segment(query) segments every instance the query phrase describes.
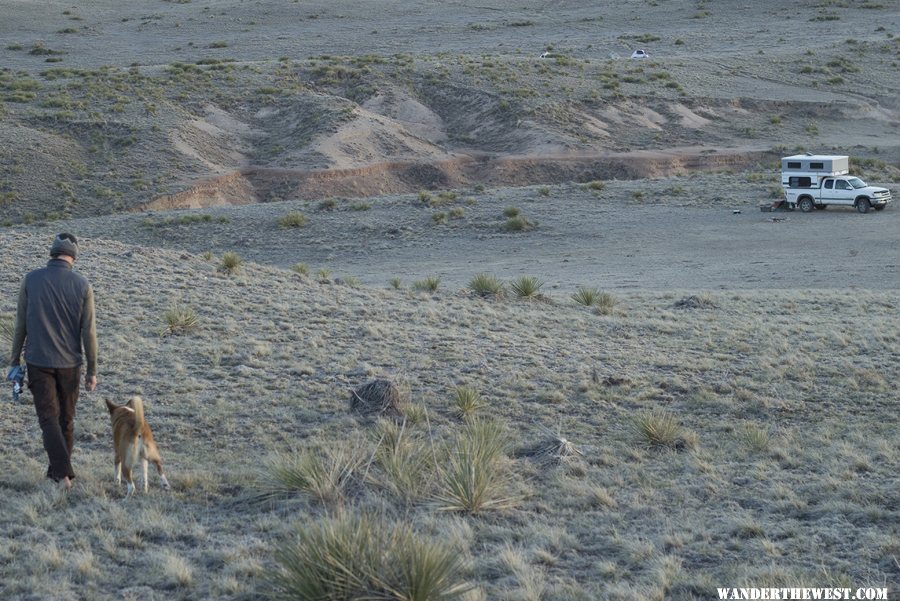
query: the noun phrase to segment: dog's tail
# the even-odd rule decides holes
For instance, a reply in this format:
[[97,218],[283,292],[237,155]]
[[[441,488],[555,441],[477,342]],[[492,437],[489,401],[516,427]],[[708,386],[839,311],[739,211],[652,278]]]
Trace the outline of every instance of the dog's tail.
[[139,435],[143,430],[145,422],[144,417],[144,410],[142,398],[139,396],[135,396],[131,398],[130,403],[134,411],[135,417],[135,430]]

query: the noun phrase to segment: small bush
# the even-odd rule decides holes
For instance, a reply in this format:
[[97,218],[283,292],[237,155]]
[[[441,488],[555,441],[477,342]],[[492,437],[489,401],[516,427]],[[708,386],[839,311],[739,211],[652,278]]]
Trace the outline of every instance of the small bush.
[[498,296],[503,294],[504,290],[503,284],[495,276],[485,273],[481,273],[473,277],[469,284],[469,288],[478,295],[483,297],[490,296]]
[[432,195],[428,192],[423,190],[419,192],[418,197],[419,201],[424,203],[428,203],[432,200]]
[[398,290],[402,288],[402,280],[396,277],[389,280],[389,284],[392,289]]
[[451,601],[462,599],[473,587],[465,581],[464,575],[468,569],[464,553],[449,544],[422,539],[407,523],[393,524],[363,515],[346,513],[338,517],[299,527],[292,541],[281,546],[274,555],[278,566],[270,575],[276,600],[314,599],[337,601],[360,599],[373,599],[419,601]]
[[546,197],[550,195],[550,188],[546,186],[541,186],[543,187],[538,188],[538,193],[542,196]]
[[421,291],[435,292],[439,288],[440,282],[440,278],[432,276],[425,279],[414,282],[412,286],[414,290]]
[[447,222],[447,214],[444,212],[440,212],[432,214],[432,221],[436,224],[443,224]]
[[536,225],[523,216],[519,215],[508,219],[504,227],[508,231],[525,231],[533,228]]
[[350,209],[353,211],[367,211],[371,209],[371,205],[365,202],[357,202],[350,205]]
[[331,270],[324,268],[320,268],[317,273],[317,280],[321,283],[330,283]]
[[598,180],[593,180],[587,184],[587,188],[591,190],[598,191],[602,191],[605,187],[605,182]]
[[459,219],[465,216],[465,210],[461,207],[455,207],[450,210],[448,214],[450,219]]
[[537,278],[532,276],[523,276],[511,282],[510,286],[514,293],[521,298],[531,298],[537,295],[543,285],[543,282]]
[[332,198],[327,199],[323,200],[317,205],[317,209],[321,211],[330,211],[335,209],[337,204],[336,200]]
[[296,273],[303,276],[308,276],[310,272],[308,266],[304,263],[298,263],[292,266],[291,270]]
[[508,218],[512,218],[516,217],[520,215],[520,209],[513,206],[508,206],[503,211],[504,216]]
[[237,253],[231,252],[227,252],[223,254],[220,264],[220,270],[228,274],[233,274],[238,273],[242,264],[242,259]]
[[179,335],[188,333],[194,331],[199,324],[199,319],[194,309],[176,304],[164,312],[163,317],[165,324],[164,335]]
[[293,228],[302,227],[306,225],[308,221],[306,216],[302,212],[292,211],[277,220],[280,227],[287,228]]

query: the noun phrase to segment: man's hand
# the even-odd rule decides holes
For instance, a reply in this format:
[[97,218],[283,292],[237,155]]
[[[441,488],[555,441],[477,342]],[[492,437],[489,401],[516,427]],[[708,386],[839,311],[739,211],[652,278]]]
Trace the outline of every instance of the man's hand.
[[98,382],[97,376],[91,376],[85,379],[85,389],[87,392],[91,392],[95,390],[97,386]]

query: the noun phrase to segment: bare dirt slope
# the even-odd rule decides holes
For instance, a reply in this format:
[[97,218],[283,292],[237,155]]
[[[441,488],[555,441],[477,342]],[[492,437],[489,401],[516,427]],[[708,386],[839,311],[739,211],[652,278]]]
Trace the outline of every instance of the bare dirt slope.
[[[406,3],[324,4],[157,2],[151,6],[101,2],[77,8],[49,3],[39,24],[33,18],[30,2],[5,5],[0,92],[0,201],[6,222],[118,212],[140,206],[190,207],[341,195],[367,196],[480,183],[497,186],[581,181],[610,176],[646,177],[634,152],[668,153],[658,172],[668,175],[716,150],[740,167],[759,159],[758,150],[835,149],[896,164],[898,157],[897,16],[895,3],[801,4],[787,8],[680,0],[637,5],[565,3],[559,6],[536,2],[522,4]],[[638,45],[649,50],[650,60],[633,61],[625,57]],[[798,45],[798,29],[815,31]]]

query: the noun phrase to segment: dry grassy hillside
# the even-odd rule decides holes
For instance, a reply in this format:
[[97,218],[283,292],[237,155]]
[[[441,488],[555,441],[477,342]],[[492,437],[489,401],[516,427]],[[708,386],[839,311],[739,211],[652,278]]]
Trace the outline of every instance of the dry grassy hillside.
[[[476,587],[465,598],[547,600],[710,598],[716,586],[893,586],[900,580],[896,532],[900,465],[894,383],[899,379],[897,295],[860,290],[828,292],[621,293],[584,307],[566,295],[543,300],[475,295],[470,291],[367,290],[248,262],[231,275],[219,269],[223,260],[94,240],[87,244],[77,267],[95,283],[101,350],[101,388],[80,400],[75,463],[79,476],[74,491],[63,497],[43,480],[44,458],[32,407],[4,402],[0,434],[0,594],[5,599],[258,599],[274,594],[267,574],[276,567],[275,551],[330,516],[367,514],[377,522],[409,524],[421,539],[466,560],[453,577]],[[174,489],[169,495],[157,489],[124,502],[113,482],[110,430],[102,398],[124,399],[141,392]],[[378,375],[396,377],[409,392],[404,428],[351,414],[348,390]],[[0,314],[10,315],[20,275],[43,261],[44,236],[6,231],[0,234]],[[464,504],[449,485],[459,480],[460,445],[476,439],[491,455],[472,468],[481,480],[482,503]],[[172,312],[173,307],[198,318],[194,329]],[[456,386],[477,390],[481,401],[464,392],[458,404]]]

